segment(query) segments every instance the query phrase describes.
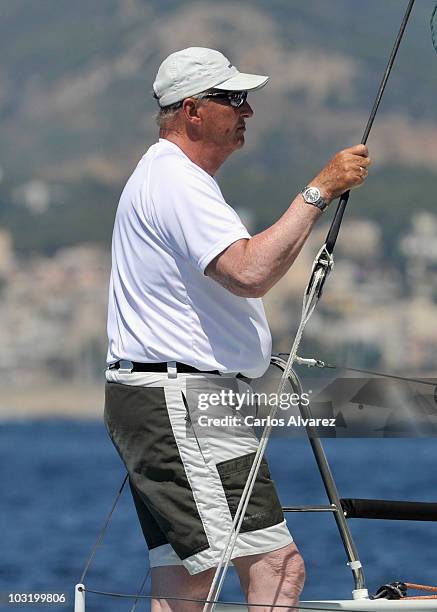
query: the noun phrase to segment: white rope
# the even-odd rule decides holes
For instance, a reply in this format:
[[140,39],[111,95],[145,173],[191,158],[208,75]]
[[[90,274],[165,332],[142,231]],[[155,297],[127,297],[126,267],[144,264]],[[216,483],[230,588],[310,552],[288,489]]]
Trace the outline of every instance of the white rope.
[[[222,588],[246,511],[259,469],[271,432],[272,426],[271,424],[278,407],[272,406],[266,425],[261,436],[259,445],[237,508],[232,525],[227,537],[207,598],[211,603],[206,603],[202,612],[213,612]],[[283,392],[293,366],[305,327],[314,311],[318,301],[319,290],[324,279],[333,267],[333,256],[326,251],[326,245],[323,245],[316,257],[313,264],[311,279],[304,294],[301,319],[285,369],[281,377],[277,393],[278,397]]]
[[318,302],[318,294],[322,283],[329,272],[333,269],[334,263],[333,256],[326,249],[325,243],[318,253],[313,263],[311,279],[304,293],[301,320],[289,356],[286,367],[282,376],[278,393],[279,395],[283,390],[297,356],[297,353],[305,327],[312,315]]

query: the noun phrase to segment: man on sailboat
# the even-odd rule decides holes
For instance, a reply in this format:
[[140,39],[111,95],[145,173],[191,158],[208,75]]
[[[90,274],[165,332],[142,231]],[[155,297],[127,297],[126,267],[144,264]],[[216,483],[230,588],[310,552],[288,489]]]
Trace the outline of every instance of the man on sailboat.
[[[254,116],[247,94],[265,86],[269,77],[239,72],[224,55],[215,50],[193,47],[171,54],[159,67],[153,90],[159,106],[159,141],[149,148],[130,177],[121,196],[114,227],[108,322],[109,341],[105,417],[109,433],[129,472],[132,493],[151,558],[153,612],[202,610],[202,604],[174,600],[170,597],[201,599],[206,597],[257,448],[257,441],[251,429],[230,428],[224,437],[203,435],[196,423],[196,407],[191,400],[193,390],[217,389],[224,385],[239,390],[247,390],[247,379],[261,376],[270,364],[271,338],[261,298],[289,270],[318,218],[333,199],[364,182],[370,162],[366,146],[358,145],[337,153],[321,172],[298,193],[280,219],[264,231],[251,236],[233,208],[224,199],[214,176],[227,158],[244,145],[247,120]],[[232,556],[249,603],[289,606],[297,604],[304,580],[304,564],[288,530],[266,461],[262,463]],[[223,418],[234,413],[231,406],[219,406]]]

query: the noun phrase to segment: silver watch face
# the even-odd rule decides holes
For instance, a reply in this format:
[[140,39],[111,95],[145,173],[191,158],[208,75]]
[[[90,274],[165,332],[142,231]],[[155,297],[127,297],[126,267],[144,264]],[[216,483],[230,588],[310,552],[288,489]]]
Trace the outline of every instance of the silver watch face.
[[319,189],[316,187],[309,187],[303,193],[305,201],[309,203],[313,204],[319,201],[321,197],[321,193]]

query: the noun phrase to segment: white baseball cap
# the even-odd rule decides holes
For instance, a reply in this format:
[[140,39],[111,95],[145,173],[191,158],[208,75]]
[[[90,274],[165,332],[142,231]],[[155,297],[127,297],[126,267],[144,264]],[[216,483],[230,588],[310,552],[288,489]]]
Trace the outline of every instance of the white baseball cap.
[[264,86],[270,77],[239,72],[235,66],[220,52],[212,49],[200,47],[190,47],[171,54],[160,65],[153,87],[154,92],[160,106],[163,107],[174,104],[190,96],[198,94],[213,88],[229,91],[255,90]]

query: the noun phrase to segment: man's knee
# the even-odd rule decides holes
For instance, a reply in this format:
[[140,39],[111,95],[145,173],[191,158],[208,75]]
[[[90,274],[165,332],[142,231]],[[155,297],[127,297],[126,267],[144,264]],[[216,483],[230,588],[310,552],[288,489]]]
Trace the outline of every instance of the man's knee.
[[295,544],[293,543],[271,552],[233,559],[239,575],[241,584],[247,595],[259,592],[264,593],[271,588],[275,597],[287,595],[297,599],[302,591],[305,579],[305,569],[304,562]]
[[305,581],[306,574],[304,561],[297,548],[296,549],[295,553],[290,561],[290,567],[286,574],[294,576],[294,583],[296,587],[297,593],[299,596],[303,589]]
[[267,565],[274,574],[278,576],[293,576],[295,580],[297,577],[303,583],[305,579],[305,565],[301,555],[295,544],[290,544],[287,546],[274,550],[265,557],[265,561]]
[[286,589],[291,587],[295,591],[296,595],[300,594],[303,588],[305,580],[305,567],[303,559],[294,543],[280,549],[271,552],[265,555],[263,561],[263,571],[270,573],[271,577],[275,579]]

